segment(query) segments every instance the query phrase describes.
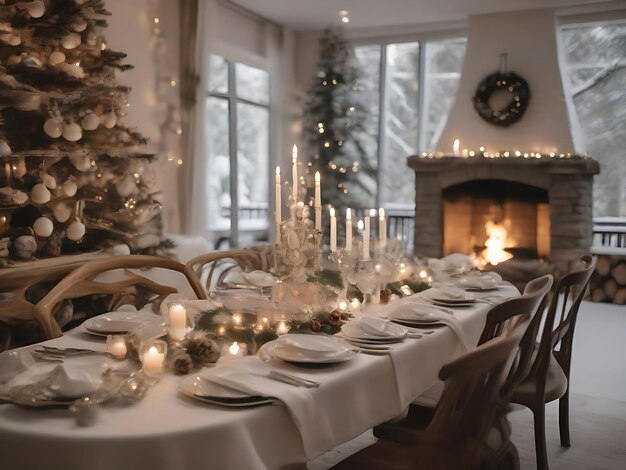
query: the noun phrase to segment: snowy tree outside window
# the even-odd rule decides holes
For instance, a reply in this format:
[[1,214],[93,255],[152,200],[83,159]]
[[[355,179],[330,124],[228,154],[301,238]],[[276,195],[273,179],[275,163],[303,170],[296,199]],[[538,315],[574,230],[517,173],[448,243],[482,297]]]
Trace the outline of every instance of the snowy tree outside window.
[[[407,169],[406,157],[420,152],[434,150],[457,94],[466,45],[466,38],[451,38],[439,40],[378,45],[355,46],[355,55],[363,72],[360,82],[363,89],[370,120],[363,126],[365,130],[362,140],[366,142],[371,166],[378,169],[378,181],[368,181],[363,185],[371,187],[378,204],[390,208],[412,207],[415,194],[413,173]],[[360,172],[359,177],[368,178],[366,174]]]
[[594,216],[626,216],[626,92],[626,23],[613,24],[568,26],[561,29],[561,44],[564,57],[564,79],[569,80],[571,96],[582,132],[586,151],[591,156],[599,161],[602,172],[594,178]]
[[[209,200],[207,205],[209,225],[208,229],[213,235],[214,241],[224,238],[230,238],[230,244],[240,246],[254,242],[267,227],[269,188],[269,75],[266,71],[243,64],[231,62],[218,55],[211,55],[209,65],[208,94],[206,104],[206,116],[209,160],[206,180],[209,187]],[[233,230],[232,218],[237,220],[237,229]],[[235,172],[237,185],[231,184]]]

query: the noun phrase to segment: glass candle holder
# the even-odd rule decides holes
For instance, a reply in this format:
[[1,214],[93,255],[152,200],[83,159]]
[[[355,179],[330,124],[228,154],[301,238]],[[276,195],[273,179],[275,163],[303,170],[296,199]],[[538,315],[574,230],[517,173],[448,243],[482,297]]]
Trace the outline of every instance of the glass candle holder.
[[145,374],[151,377],[160,377],[163,375],[165,367],[165,361],[167,353],[167,343],[162,340],[156,340],[149,342],[142,345],[140,355],[143,370]]
[[187,310],[184,306],[178,303],[173,303],[168,306],[168,312],[165,320],[167,325],[168,333],[173,339],[180,340],[184,339],[188,332],[194,328],[194,317]]
[[127,353],[126,336],[124,335],[108,335],[106,342],[107,352],[113,357],[118,359],[122,359],[126,357]]

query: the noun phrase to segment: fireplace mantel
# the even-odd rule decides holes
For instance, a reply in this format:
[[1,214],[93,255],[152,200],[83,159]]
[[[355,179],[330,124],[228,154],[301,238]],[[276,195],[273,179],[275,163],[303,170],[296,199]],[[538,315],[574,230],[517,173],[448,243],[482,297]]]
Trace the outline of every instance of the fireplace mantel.
[[420,256],[443,257],[443,190],[454,185],[477,180],[497,180],[521,183],[547,190],[550,204],[551,250],[550,260],[561,270],[569,270],[569,265],[581,255],[589,252],[592,240],[592,203],[593,175],[599,174],[599,163],[590,157],[574,156],[542,156],[538,158],[517,156],[492,158],[480,156],[466,158],[446,155],[429,157],[416,155],[407,158],[407,163],[415,172],[415,254]]

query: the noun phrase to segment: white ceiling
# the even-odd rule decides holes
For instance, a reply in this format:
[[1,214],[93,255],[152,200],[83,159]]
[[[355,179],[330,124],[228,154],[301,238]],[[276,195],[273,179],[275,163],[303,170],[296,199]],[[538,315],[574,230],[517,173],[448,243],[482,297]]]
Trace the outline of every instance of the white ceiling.
[[299,31],[316,30],[322,29],[332,24],[340,24],[338,12],[342,10],[349,10],[350,23],[345,26],[351,29],[440,22],[461,21],[471,15],[538,8],[553,7],[561,7],[602,2],[602,0],[231,0],[235,3],[266,18]]

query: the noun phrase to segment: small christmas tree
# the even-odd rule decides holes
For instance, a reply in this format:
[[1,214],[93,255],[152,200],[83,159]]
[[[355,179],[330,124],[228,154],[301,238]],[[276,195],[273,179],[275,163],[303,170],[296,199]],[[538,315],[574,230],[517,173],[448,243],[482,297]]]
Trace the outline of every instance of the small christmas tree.
[[117,74],[132,67],[122,63],[125,54],[108,49],[103,35],[108,14],[102,0],[44,0],[34,1],[0,0],[0,265],[7,260],[52,257],[67,253],[91,251],[122,242],[135,251],[151,248],[160,243],[161,231],[160,204],[154,197],[155,174],[147,165],[154,157],[139,150],[146,141],[141,135],[125,127],[122,121],[127,112],[127,95],[130,89],[114,84]]
[[360,91],[358,67],[351,47],[344,37],[341,28],[327,28],[320,40],[320,52],[317,75],[312,86],[307,93],[304,109],[304,135],[308,144],[313,150],[313,171],[320,170],[323,203],[329,203],[338,208],[361,206],[367,205],[371,200],[371,191],[364,183],[367,179],[359,178],[359,174],[375,178],[375,170],[369,166],[364,156],[365,152],[358,135],[365,132],[366,109],[363,105]]

